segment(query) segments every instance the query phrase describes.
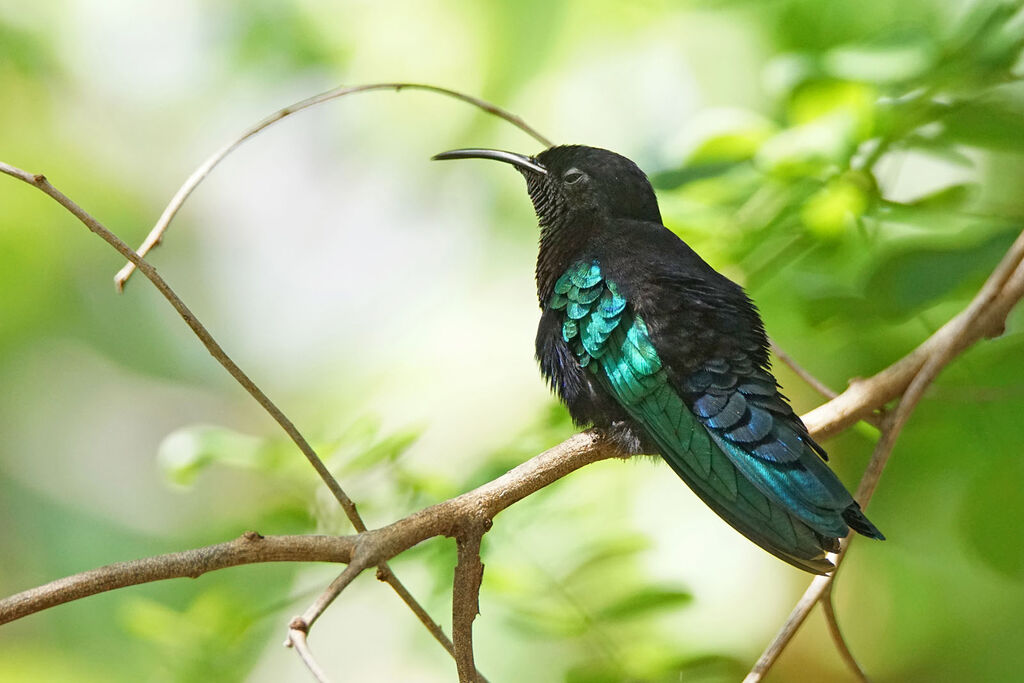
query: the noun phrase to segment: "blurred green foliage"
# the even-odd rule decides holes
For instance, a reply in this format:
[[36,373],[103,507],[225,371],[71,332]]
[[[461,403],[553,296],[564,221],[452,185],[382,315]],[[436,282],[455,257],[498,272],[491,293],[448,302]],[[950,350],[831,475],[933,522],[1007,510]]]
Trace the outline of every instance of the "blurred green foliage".
[[[691,120],[677,122],[686,147],[648,164],[668,224],[712,263],[747,286],[779,344],[834,388],[893,363],[966,304],[1024,224],[1024,14],[1018,1],[712,0],[677,3],[496,2],[403,7],[428,23],[427,37],[372,16],[358,3],[221,3],[167,24],[184,33],[195,22],[219,61],[198,71],[212,100],[244,79],[261,91],[289,82],[298,97],[336,82],[421,77],[416,59],[473,63],[456,86],[510,106],[523,99],[555,108],[560,87],[606,51],[620,59],[687,26],[735,26],[756,52],[753,65],[737,60],[733,97],[703,102]],[[120,264],[93,239],[70,228],[44,197],[0,181],[0,307],[0,429],[9,437],[0,460],[0,553],[20,561],[0,563],[0,592],[7,593],[106,562],[224,540],[249,527],[268,533],[350,530],[289,442],[235,405],[245,403],[150,292],[114,299],[104,280]],[[504,512],[484,541],[483,615],[477,624],[480,667],[494,680],[613,681],[736,680],[782,619],[806,578],[751,569],[738,580],[770,592],[754,602],[740,585],[720,587],[713,576],[730,577],[728,540],[666,548],[669,530],[699,524],[665,508],[656,526],[640,523],[644,492],[668,471],[607,462],[561,481]],[[1017,531],[1024,517],[1020,416],[1024,403],[1024,337],[1018,312],[1002,337],[970,351],[944,373],[902,437],[871,512],[890,541],[857,544],[838,588],[840,617],[853,646],[876,681],[1013,680],[1024,663],[1018,616],[1024,608],[1024,556]],[[271,656],[284,658],[287,676],[302,677],[290,655],[275,654],[281,625],[329,575],[288,566],[257,566],[90,599],[0,630],[0,678],[15,680],[276,680]],[[573,429],[560,406],[537,406],[501,446],[460,433],[431,446],[430,423],[361,405],[370,390],[354,384],[340,400],[297,389],[292,397],[309,423],[335,411],[309,434],[374,526],[479,485],[566,437]],[[70,58],[75,26],[48,31],[53,15],[0,6],[0,158],[66,180],[60,186],[113,227],[137,238],[160,208],[170,182],[147,186],[91,147],[74,106],[83,89],[106,84],[105,73],[82,74]],[[70,467],[51,420],[71,423],[94,402],[114,405],[140,382],[153,406],[145,451],[129,453],[104,475],[117,490],[147,490],[146,474],[127,474],[129,458],[162,475],[173,517],[145,512],[144,492],[120,516],[98,511],[87,493],[45,484],[52,469]],[[437,538],[411,550],[393,563],[436,615],[447,614],[454,547]],[[774,680],[840,680],[844,673],[825,634],[812,622],[784,657]],[[382,617],[360,631],[398,633],[401,664],[419,680],[447,680],[454,669],[421,629]],[[163,247],[185,287],[208,306],[199,249],[183,231]],[[852,484],[865,464],[873,433],[859,427],[829,444],[833,466]],[[74,371],[81,348],[118,384],[65,394],[38,379]],[[501,234],[479,246],[485,263],[532,250],[532,232]],[[500,229],[511,206],[529,216],[519,189],[490,199],[488,220]],[[447,132],[469,145],[502,129],[479,116]],[[168,107],[183,121],[204,116],[184,101],[129,107],[122,122]],[[419,301],[421,307],[475,306],[498,325],[492,301]],[[787,391],[804,408],[817,399],[781,368]],[[42,440],[20,436],[28,415],[46,418]],[[113,20],[83,1],[68,5],[99,26]],[[266,112],[257,106],[230,118],[232,130]],[[513,107],[543,130],[547,112]],[[445,466],[453,451],[472,453],[472,461]],[[368,42],[381,43],[388,57],[369,58]],[[422,349],[412,366],[442,362]],[[690,54],[696,77],[712,66]],[[384,147],[392,136],[382,121],[376,139]],[[685,84],[661,82],[666,99]],[[486,192],[479,177],[463,195]],[[394,600],[367,587],[371,601]],[[369,360],[343,368],[357,376]],[[514,287],[530,290],[521,271]],[[23,463],[47,462],[37,473]]]

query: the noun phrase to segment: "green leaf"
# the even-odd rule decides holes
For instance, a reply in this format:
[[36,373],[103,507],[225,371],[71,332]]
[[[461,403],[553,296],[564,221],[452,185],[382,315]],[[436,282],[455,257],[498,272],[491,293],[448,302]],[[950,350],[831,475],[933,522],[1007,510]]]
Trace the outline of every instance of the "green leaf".
[[728,110],[724,112],[717,112],[713,124],[716,129],[705,137],[700,142],[687,157],[687,164],[696,165],[727,161],[741,161],[751,159],[763,143],[778,131],[778,126],[772,121],[762,116],[742,110]]
[[657,190],[671,190],[699,180],[717,177],[736,167],[741,162],[727,161],[688,164],[678,169],[663,171],[653,174],[650,179],[653,187]]
[[1024,581],[1024,543],[1020,542],[1020,524],[1024,517],[1024,497],[1020,493],[1024,475],[1024,461],[1017,457],[1003,457],[994,459],[984,472],[973,481],[963,501],[960,530],[967,544],[986,565],[1002,575],[1020,581]]
[[938,52],[934,44],[925,36],[901,36],[891,38],[885,41],[871,44],[855,44],[840,46],[828,51],[824,56],[822,62],[825,71],[836,78],[878,84],[892,84],[905,82],[920,77],[933,69],[938,57]]
[[1012,95],[1004,89],[998,93],[985,98],[958,102],[948,107],[943,114],[941,119],[944,129],[942,137],[945,140],[982,148],[1019,153],[1024,153],[1024,96],[1018,87]]
[[708,654],[697,656],[687,657],[676,661],[670,668],[677,673],[678,680],[695,681],[732,681],[741,680],[747,669],[746,663],[734,657],[724,655]]
[[811,233],[820,238],[829,239],[834,238],[853,225],[865,212],[869,204],[868,192],[864,183],[859,182],[850,173],[832,180],[807,200],[801,211],[801,220]]
[[800,178],[819,175],[822,171],[834,166],[846,166],[856,148],[858,120],[847,112],[840,111],[833,115],[789,128],[768,140],[762,145],[755,158],[755,165],[761,170],[791,178]]
[[692,594],[685,590],[669,586],[647,586],[599,610],[596,617],[603,620],[618,620],[645,617],[652,613],[660,611],[674,609],[690,603],[693,599]]
[[915,150],[936,158],[964,168],[976,168],[977,164],[975,160],[963,152],[961,148],[954,147],[949,140],[940,135],[931,136],[915,133],[904,137],[899,143],[900,148]]
[[415,426],[401,430],[382,439],[373,444],[355,457],[345,462],[342,468],[342,473],[349,474],[364,471],[382,463],[395,461],[417,441],[424,431],[423,426]]
[[903,205],[907,207],[932,211],[945,211],[959,208],[977,195],[979,187],[977,183],[963,183],[949,186],[922,196]]
[[562,638],[582,636],[590,631],[592,625],[585,616],[562,605],[553,606],[511,604],[507,623],[528,637],[545,639],[553,637]]
[[904,246],[882,255],[868,276],[864,294],[874,305],[877,312],[885,316],[905,317],[953,291],[972,277],[980,278],[992,268],[1013,242],[1014,234],[1003,231],[972,245],[961,246],[956,244],[941,245],[929,240],[913,246]]
[[564,679],[565,683],[619,683],[623,680],[622,672],[609,667],[606,663],[585,662],[569,669],[566,673]]
[[46,34],[28,31],[6,21],[0,16],[0,46],[3,46],[4,66],[9,65],[22,72],[37,78],[53,76],[58,70],[58,61],[55,57],[52,46],[57,43],[41,38]]
[[338,42],[324,40],[315,15],[298,6],[260,0],[243,4],[230,18],[228,24],[233,33],[225,43],[233,53],[232,57],[238,66],[263,71],[291,72],[307,68],[333,64],[341,54]]
[[598,570],[604,569],[608,564],[633,557],[651,547],[651,542],[648,536],[640,533],[624,534],[611,538],[597,539],[588,547],[588,551],[576,565],[566,573],[563,582],[569,584],[576,582],[586,575]]
[[802,299],[802,313],[811,325],[817,326],[838,316],[850,319],[861,319],[878,317],[872,302],[861,296],[850,293],[822,291],[804,292]]
[[875,109],[878,96],[877,90],[869,84],[848,81],[822,80],[808,83],[796,90],[789,103],[788,114],[791,121],[799,126],[826,119],[838,117],[849,121],[852,126],[852,132],[857,140],[863,140],[870,136],[875,124]]
[[201,471],[214,463],[224,463],[247,468],[257,468],[267,464],[266,440],[243,434],[221,427],[209,425],[200,425],[179,429],[166,436],[158,447],[157,461],[165,476],[173,484],[183,487],[191,486]]

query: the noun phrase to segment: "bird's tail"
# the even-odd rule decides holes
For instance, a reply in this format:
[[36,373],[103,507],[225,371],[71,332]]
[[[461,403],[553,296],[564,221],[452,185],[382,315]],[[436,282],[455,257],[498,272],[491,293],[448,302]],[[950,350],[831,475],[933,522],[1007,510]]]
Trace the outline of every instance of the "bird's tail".
[[880,531],[863,513],[861,508],[858,503],[853,502],[842,512],[842,518],[850,528],[859,533],[870,538],[881,540],[885,540],[884,536]]

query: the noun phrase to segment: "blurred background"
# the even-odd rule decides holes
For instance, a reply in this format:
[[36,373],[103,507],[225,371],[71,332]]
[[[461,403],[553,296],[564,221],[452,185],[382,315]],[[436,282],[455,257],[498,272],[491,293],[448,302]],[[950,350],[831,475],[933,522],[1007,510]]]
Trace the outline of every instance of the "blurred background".
[[[635,159],[653,177],[667,224],[718,268],[747,287],[779,345],[836,390],[897,360],[963,307],[1024,225],[1024,16],[1019,2],[938,0],[528,1],[182,1],[0,0],[0,159],[46,176],[128,242],[138,245],[182,180],[211,152],[267,113],[338,84],[411,79],[459,89],[510,108],[555,141],[608,147]],[[238,149],[196,192],[151,260],[235,358],[316,444],[373,527],[479,485],[574,432],[541,381],[533,360],[535,221],[519,175],[490,163],[433,164],[430,155],[457,146],[492,146],[534,154],[539,145],[511,126],[458,102],[427,94],[383,92],[349,97],[291,117]],[[0,592],[5,595],[102,564],[227,540],[250,528],[266,534],[351,531],[303,459],[256,404],[217,366],[147,281],[137,276],[118,297],[111,282],[122,260],[40,192],[0,177]],[[484,541],[485,572],[477,630],[478,666],[494,681],[737,681],[782,623],[809,578],[761,551],[718,520],[661,463],[615,461],[586,468],[501,514]],[[1003,336],[970,350],[945,371],[912,417],[868,512],[890,540],[856,543],[835,589],[839,618],[853,650],[876,681],[1007,681],[1024,669],[1024,458],[1024,313],[1015,312]],[[298,657],[281,647],[286,625],[338,571],[336,566],[259,565],[105,594],[0,628],[0,681],[307,681]],[[311,641],[323,667],[341,680],[449,681],[455,665],[389,590],[366,574],[318,622]],[[454,542],[436,538],[394,560],[395,571],[448,630]],[[769,677],[776,681],[849,680],[816,613]],[[878,434],[863,423],[827,443],[833,466],[852,489]],[[801,413],[822,399],[780,364],[779,379]]]

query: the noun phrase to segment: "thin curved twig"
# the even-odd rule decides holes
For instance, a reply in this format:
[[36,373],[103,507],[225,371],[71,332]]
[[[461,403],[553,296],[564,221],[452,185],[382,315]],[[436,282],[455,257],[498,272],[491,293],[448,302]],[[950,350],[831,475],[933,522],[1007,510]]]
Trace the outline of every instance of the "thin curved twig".
[[342,507],[358,531],[366,529],[354,504],[304,437],[291,421],[228,355],[210,333],[156,270],[152,265],[145,261],[124,242],[49,182],[44,175],[30,173],[0,161],[0,171],[34,186],[55,200],[122,255],[137,266],[178,313],[212,355],[251,396],[258,402],[285,431],[307,459]]
[[799,377],[812,388],[827,399],[834,399],[838,394],[802,366],[791,356],[777,345],[774,340],[769,339],[769,345],[772,352],[780,361],[786,365]]
[[[550,147],[553,143],[529,125],[520,117],[494,104],[455,90],[419,83],[392,82],[338,87],[302,100],[277,111],[248,128],[239,136],[226,144],[204,161],[188,178],[176,193],[137,251],[140,257],[144,257],[159,244],[169,225],[191,193],[225,157],[244,142],[258,133],[290,115],[317,105],[355,93],[385,90],[416,90],[430,92],[460,100],[511,123],[546,147]],[[123,291],[124,286],[136,268],[136,264],[130,260],[116,275],[114,279],[118,291]]]
[[409,608],[435,639],[454,658],[454,645],[442,628],[429,614],[394,575],[390,568],[387,564],[382,564],[377,567],[376,577],[381,581],[387,583]]
[[[211,354],[228,372],[264,409],[277,422],[306,458],[339,503],[357,532],[366,531],[366,526],[353,502],[327,468],[309,443],[293,423],[277,406],[229,356],[211,334],[155,269],[118,237],[54,186],[41,174],[33,174],[0,161],[0,171],[34,186],[55,200],[90,229],[141,270],[178,313]],[[455,653],[451,643],[443,634],[439,627],[384,563],[382,570],[386,573],[388,582],[428,629],[450,653]]]
[[[883,426],[883,431],[854,496],[865,509],[875,491],[902,429],[927,389],[945,366],[968,346],[983,336],[1002,329],[1007,314],[1024,295],[1024,232],[1022,232],[968,306],[909,355],[867,381],[887,375],[886,381],[890,381],[893,368],[909,364],[907,359],[927,348],[927,354],[908,383],[895,410]],[[813,608],[826,594],[836,574],[834,570],[830,575],[816,578],[812,581],[784,624],[745,678],[743,683],[758,683],[774,664]],[[834,561],[837,571],[845,556],[849,537]],[[837,411],[832,414],[835,421],[846,420],[844,412]],[[841,396],[829,403],[838,402]]]
[[346,568],[328,587],[300,617],[296,617],[292,622],[293,626],[300,621],[304,626],[306,633],[326,609],[356,577],[370,565],[366,560],[366,556],[357,549],[350,563]]
[[868,677],[853,654],[840,629],[834,608],[833,593],[835,581],[829,583],[824,594],[819,600],[822,606],[827,625],[834,644],[842,658],[853,675],[862,683],[869,683]]
[[330,679],[320,666],[313,655],[307,641],[307,632],[303,628],[295,627],[291,627],[289,631],[288,639],[285,643],[286,647],[293,647],[314,678],[319,683],[330,683]]
[[[816,576],[796,604],[781,628],[743,680],[743,683],[759,683],[771,667],[799,629],[832,580],[833,575]],[[838,555],[829,553],[828,559],[838,566]]]

